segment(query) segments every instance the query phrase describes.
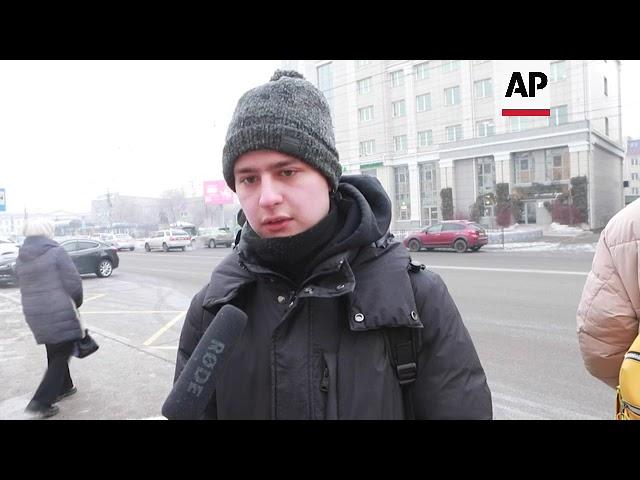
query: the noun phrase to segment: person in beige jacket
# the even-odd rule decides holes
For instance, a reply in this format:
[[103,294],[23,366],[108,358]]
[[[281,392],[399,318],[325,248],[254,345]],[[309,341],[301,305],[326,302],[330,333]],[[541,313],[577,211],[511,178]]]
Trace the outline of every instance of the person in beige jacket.
[[613,388],[617,386],[619,372],[624,355],[639,332],[640,304],[639,262],[640,234],[640,200],[636,200],[616,214],[608,223],[602,232],[597,246],[591,269],[585,284],[577,312],[577,331],[580,349],[586,368],[592,375]]

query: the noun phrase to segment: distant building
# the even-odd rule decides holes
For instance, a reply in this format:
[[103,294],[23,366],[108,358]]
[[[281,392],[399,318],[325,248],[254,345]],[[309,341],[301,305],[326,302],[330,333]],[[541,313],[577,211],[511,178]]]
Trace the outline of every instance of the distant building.
[[640,139],[632,139],[628,137],[626,145],[625,162],[625,175],[624,177],[627,185],[624,189],[625,205],[635,200],[640,197]]
[[50,212],[26,212],[26,218],[24,212],[19,214],[15,213],[0,213],[0,236],[5,237],[12,235],[22,235],[25,222],[25,218],[30,219],[46,219],[52,221],[56,227],[56,235],[66,235],[70,225],[74,228],[81,228],[89,222],[90,213],[76,213],[60,210]]
[[[522,208],[515,219],[522,223],[551,224],[554,201],[571,201],[572,178],[587,179],[582,189],[587,217],[583,220],[593,229],[602,227],[623,205],[623,165],[624,149],[621,131],[620,62],[616,60],[550,60],[551,117],[502,117],[493,78],[507,71],[509,65],[499,60],[290,60],[283,62],[283,67],[296,69],[323,91],[331,107],[337,146],[345,174],[362,174],[377,176],[393,203],[392,231],[416,229],[442,219],[441,190],[451,187],[454,217],[469,218],[483,195],[495,196],[498,184],[508,184],[508,194],[520,199]],[[493,205],[486,205],[482,211],[483,216],[496,218]]]
[[233,204],[225,205],[223,210],[221,206],[215,205],[205,205],[202,196],[190,197],[184,197],[178,190],[175,195],[164,198],[144,197],[121,195],[117,193],[103,195],[92,201],[91,219],[97,225],[113,230],[126,230],[136,226],[144,225],[154,229],[166,227],[177,222],[188,222],[198,226],[234,226],[236,216],[239,206],[237,202]]

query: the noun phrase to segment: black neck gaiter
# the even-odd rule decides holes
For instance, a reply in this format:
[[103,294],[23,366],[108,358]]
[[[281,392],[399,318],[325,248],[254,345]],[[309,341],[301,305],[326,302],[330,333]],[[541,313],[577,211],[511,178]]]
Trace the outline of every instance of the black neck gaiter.
[[246,241],[248,249],[251,253],[258,257],[260,263],[277,272],[281,273],[298,285],[302,283],[315,265],[315,260],[322,250],[337,233],[339,228],[339,220],[338,209],[335,202],[331,199],[330,210],[326,217],[313,227],[301,233],[290,237],[262,238],[252,229],[248,221],[242,234],[242,238]]

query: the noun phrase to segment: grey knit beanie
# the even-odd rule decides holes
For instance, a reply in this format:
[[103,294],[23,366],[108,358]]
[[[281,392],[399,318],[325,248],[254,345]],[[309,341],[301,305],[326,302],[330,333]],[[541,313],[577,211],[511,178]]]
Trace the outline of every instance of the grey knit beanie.
[[227,132],[223,155],[223,175],[228,186],[235,192],[234,164],[238,157],[248,152],[258,150],[273,150],[293,156],[319,170],[327,179],[335,192],[342,170],[336,148],[329,106],[322,92],[297,72],[293,71],[276,70],[269,82],[248,91],[239,100]]

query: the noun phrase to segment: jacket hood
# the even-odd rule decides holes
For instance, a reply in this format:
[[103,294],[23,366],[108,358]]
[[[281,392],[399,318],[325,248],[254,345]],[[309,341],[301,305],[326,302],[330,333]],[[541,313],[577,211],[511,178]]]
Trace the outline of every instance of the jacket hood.
[[352,175],[350,176],[342,176],[338,188],[337,199],[340,211],[344,216],[343,226],[330,249],[335,253],[355,247],[360,247],[377,241],[387,233],[391,220],[391,202],[378,179],[374,177],[361,175]]
[[19,251],[18,258],[22,261],[31,261],[42,255],[50,249],[60,245],[55,241],[42,236],[34,236],[32,237],[27,237]]

